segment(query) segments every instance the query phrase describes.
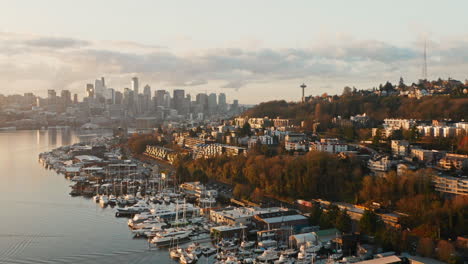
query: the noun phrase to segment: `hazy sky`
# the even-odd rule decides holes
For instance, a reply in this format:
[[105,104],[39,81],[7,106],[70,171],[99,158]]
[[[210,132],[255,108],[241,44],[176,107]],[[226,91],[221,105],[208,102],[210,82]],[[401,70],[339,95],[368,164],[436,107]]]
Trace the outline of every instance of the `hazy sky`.
[[200,92],[225,92],[229,99],[238,98],[243,104],[275,99],[299,100],[300,94],[299,86],[303,81],[308,85],[307,94],[340,93],[345,85],[368,89],[388,80],[395,83],[401,75],[409,83],[421,78],[423,42],[427,38],[429,78],[450,77],[464,80],[468,72],[468,21],[465,14],[468,9],[468,1],[381,1],[375,0],[305,1],[241,1],[200,1],[92,0],[69,1],[65,0],[0,1],[0,93],[22,93],[29,90],[43,96],[49,88],[70,90],[83,95],[85,84],[105,75],[108,86],[120,90],[130,86],[130,77],[139,76],[141,85],[150,84],[153,90],[183,88],[192,94]]

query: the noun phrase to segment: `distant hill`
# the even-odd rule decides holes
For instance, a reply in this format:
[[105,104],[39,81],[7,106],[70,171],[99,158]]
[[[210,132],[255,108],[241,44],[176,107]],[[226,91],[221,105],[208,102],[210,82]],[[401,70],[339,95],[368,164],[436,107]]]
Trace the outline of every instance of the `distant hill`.
[[468,97],[460,97],[456,98],[449,96],[426,96],[420,99],[397,96],[355,95],[348,96],[327,96],[312,98],[306,103],[279,101],[264,102],[246,111],[241,115],[252,117],[263,117],[267,116],[273,118],[278,117],[292,119],[298,122],[305,120],[328,120],[334,117],[339,116],[346,118],[355,115],[365,113],[371,118],[377,120],[382,120],[385,118],[408,118],[428,120],[449,118],[455,120],[468,119]]

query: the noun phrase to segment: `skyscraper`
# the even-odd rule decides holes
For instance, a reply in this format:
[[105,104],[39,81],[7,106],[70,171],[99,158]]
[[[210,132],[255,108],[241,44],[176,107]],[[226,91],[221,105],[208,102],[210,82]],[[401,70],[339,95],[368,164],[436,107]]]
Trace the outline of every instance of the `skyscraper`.
[[52,99],[53,101],[56,97],[56,91],[52,89],[49,89],[48,92],[48,99],[50,100]]
[[233,104],[231,106],[230,111],[235,112],[237,112],[239,109],[239,104],[237,99],[235,99],[234,101],[233,99]]
[[94,93],[94,88],[93,84],[87,84],[86,87],[86,96],[89,98],[94,98],[95,92]]
[[134,93],[131,89],[127,88],[124,89],[123,99],[123,103],[129,110],[134,104],[135,99],[134,97]]
[[70,104],[72,103],[71,92],[68,90],[62,90],[61,93],[61,97],[62,103],[66,106],[72,105]]
[[156,106],[165,106],[165,99],[166,91],[164,90],[157,90],[155,93],[155,102]]
[[199,105],[202,109],[202,111],[206,112],[208,108],[208,98],[207,94],[204,93],[200,93],[196,95],[196,104]]
[[209,113],[214,113],[216,112],[217,104],[217,97],[215,93],[211,93],[208,97],[208,109]]
[[105,95],[105,82],[104,77],[101,77],[101,79],[97,79],[95,80],[94,89],[94,95],[96,98],[99,97],[104,97]]
[[225,112],[227,110],[227,106],[226,97],[225,93],[220,93],[218,96],[218,105],[219,109],[221,112]]
[[139,94],[139,82],[137,77],[133,77],[131,81],[131,89],[134,93],[135,97]]
[[174,106],[173,108],[177,110],[179,114],[185,114],[184,109],[185,95],[185,91],[181,89],[175,89],[173,92],[173,96]]
[[145,86],[143,92],[144,95],[150,98],[151,98],[151,88],[148,84],[146,85]]
[[121,92],[117,91],[115,91],[114,98],[114,103],[117,104],[122,104],[123,98],[123,94]]
[[142,107],[144,112],[150,111],[154,109],[153,108],[151,102],[151,88],[148,84],[144,86],[143,95],[144,96],[143,103],[144,104]]

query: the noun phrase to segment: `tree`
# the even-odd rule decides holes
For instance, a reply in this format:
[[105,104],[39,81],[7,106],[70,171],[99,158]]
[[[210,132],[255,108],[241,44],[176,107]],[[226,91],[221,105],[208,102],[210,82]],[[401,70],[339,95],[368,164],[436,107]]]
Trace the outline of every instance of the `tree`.
[[399,88],[403,88],[407,86],[405,84],[403,78],[404,77],[400,77],[399,82],[398,88],[399,86]]
[[379,217],[374,212],[367,210],[365,210],[363,215],[359,222],[359,226],[361,231],[365,233],[370,235],[374,235],[376,232],[379,225],[379,221],[380,221]]
[[403,138],[403,131],[400,127],[400,129],[394,130],[391,135],[391,139],[398,140],[402,140]]
[[320,223],[320,218],[322,214],[322,210],[318,207],[320,206],[313,205],[309,212],[309,221],[311,225],[319,225]]
[[346,210],[342,210],[344,211],[340,211],[337,218],[336,217],[335,227],[342,232],[344,232],[346,233],[351,231],[352,225],[352,221]]
[[440,240],[437,245],[437,255],[438,259],[447,263],[456,263],[455,249],[453,245],[449,242],[445,240]]
[[252,134],[251,129],[250,123],[246,122],[245,123],[242,127],[240,131],[240,136],[250,136]]
[[352,94],[352,90],[349,86],[345,86],[342,93],[343,96],[350,96]]
[[432,239],[427,237],[420,239],[417,248],[417,253],[422,256],[425,257],[432,257],[434,252],[434,243]]
[[375,133],[374,137],[372,139],[372,144],[377,146],[380,145],[380,140],[382,139],[381,134],[382,130],[379,128],[378,128]]

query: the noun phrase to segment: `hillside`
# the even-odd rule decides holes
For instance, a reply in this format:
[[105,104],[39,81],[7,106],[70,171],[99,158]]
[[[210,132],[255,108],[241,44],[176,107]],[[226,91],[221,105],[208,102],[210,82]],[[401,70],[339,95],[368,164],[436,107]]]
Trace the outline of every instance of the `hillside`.
[[271,117],[289,118],[298,121],[315,119],[316,120],[325,120],[337,116],[341,116],[345,118],[358,114],[366,113],[371,118],[377,120],[382,120],[385,118],[408,118],[429,120],[434,119],[442,119],[449,118],[455,120],[468,119],[468,97],[455,98],[448,96],[427,96],[420,99],[411,98],[396,96],[388,96],[384,97],[372,95],[364,96],[339,96],[314,98],[305,103],[289,102],[283,101],[273,101],[262,103],[244,112],[242,116],[257,117],[262,117],[266,116]]

